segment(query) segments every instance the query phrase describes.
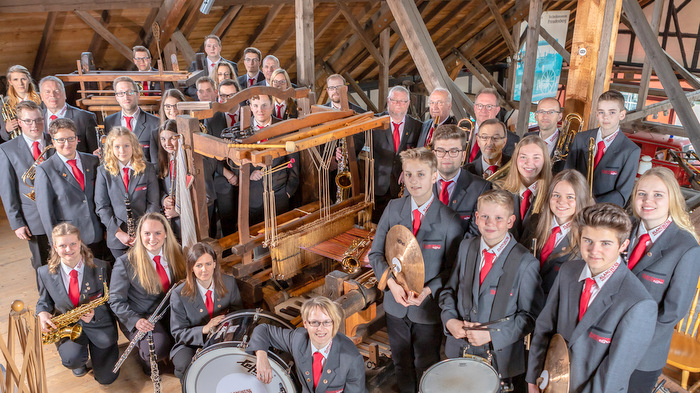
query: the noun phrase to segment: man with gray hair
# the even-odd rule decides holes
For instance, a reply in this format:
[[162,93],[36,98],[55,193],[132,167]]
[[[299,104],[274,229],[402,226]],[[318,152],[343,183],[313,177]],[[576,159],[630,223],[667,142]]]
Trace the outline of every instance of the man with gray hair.
[[98,144],[95,127],[97,126],[96,116],[93,112],[89,112],[67,104],[65,88],[63,82],[58,78],[54,76],[46,76],[39,82],[40,96],[46,108],[44,112],[44,132],[48,134],[48,129],[51,122],[59,118],[67,118],[72,120],[76,124],[78,140],[77,150],[84,153],[93,154],[98,148]]
[[[470,151],[466,162],[472,162],[481,156],[481,152],[475,138],[478,134],[480,125],[487,120],[496,118],[501,109],[500,104],[500,96],[496,89],[490,87],[480,90],[477,94],[474,103],[474,110],[476,122],[471,136],[470,145]],[[506,130],[506,144],[502,152],[509,156],[513,153],[516,144],[521,138],[514,133]]]
[[429,107],[430,118],[423,122],[422,129],[419,137],[417,146],[422,147],[429,146],[434,132],[439,125],[446,124],[456,124],[456,121],[454,117],[450,115],[452,104],[452,94],[446,89],[441,87],[437,87],[430,94],[428,103]]
[[271,81],[271,75],[276,69],[281,68],[279,59],[273,55],[267,55],[262,62],[262,66],[261,70],[264,76],[264,80],[258,82],[253,86],[272,86]]

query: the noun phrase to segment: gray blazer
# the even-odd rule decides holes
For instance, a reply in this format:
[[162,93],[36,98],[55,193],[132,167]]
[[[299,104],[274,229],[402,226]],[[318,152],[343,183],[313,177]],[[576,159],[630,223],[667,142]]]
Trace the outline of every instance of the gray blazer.
[[46,234],[50,234],[54,226],[62,222],[68,222],[76,226],[80,230],[82,241],[86,244],[97,243],[103,239],[103,229],[95,211],[94,195],[96,172],[99,161],[97,157],[90,154],[76,152],[80,155],[85,181],[85,187],[83,191],[71,171],[56,153],[37,167],[35,181],[36,203],[43,226]]
[[[480,235],[462,241],[456,263],[451,275],[440,295],[441,319],[444,326],[451,319],[483,323],[512,315],[509,321],[498,324],[499,331],[491,331],[492,346],[498,370],[502,377],[511,377],[525,373],[525,350],[523,338],[534,329],[535,319],[542,307],[544,299],[540,286],[539,263],[526,249],[512,238],[496,260],[483,283],[479,286]],[[445,351],[453,354],[468,343],[466,339],[455,339],[446,328],[445,333],[448,337]]]
[[[95,197],[96,212],[107,229],[107,244],[109,248],[120,249],[127,247],[115,237],[118,228],[127,231],[127,216],[125,200],[126,194],[122,177],[112,175],[101,165],[97,170],[97,175]],[[128,194],[135,222],[146,213],[160,211],[159,186],[155,167],[151,163],[146,163],[146,168],[142,173],[136,174],[131,170]]]
[[[119,320],[129,331],[133,332],[137,321],[142,318],[148,318],[155,310],[158,305],[164,297],[166,293],[153,294],[149,294],[140,284],[135,271],[126,253],[117,259],[112,270],[110,284],[111,282],[109,305],[113,312]],[[172,277],[172,268],[170,264],[169,267]]]
[[[133,131],[142,145],[144,156],[148,161],[155,164],[158,163],[158,144],[159,146],[158,130],[160,126],[160,119],[157,117],[141,109]],[[112,128],[121,125],[121,111],[108,116],[104,120],[105,132],[108,134]]]
[[[54,314],[63,314],[75,308],[67,293],[62,276],[58,267],[56,273],[50,273],[47,264],[37,269],[39,288],[39,298],[36,308],[37,313],[44,311]],[[100,348],[107,348],[116,344],[118,339],[116,326],[114,318],[106,303],[95,308],[94,318],[88,323],[77,321],[83,327],[83,332],[93,344]],[[85,265],[79,300],[79,306],[103,296],[103,284],[108,279],[109,271],[109,266],[107,262],[93,258],[94,268]]]
[[[39,235],[46,234],[37,209],[36,202],[23,195],[29,193],[32,189],[26,186],[21,177],[34,161],[33,154],[24,140],[21,136],[0,145],[0,182],[0,195],[11,229],[15,230],[26,225],[33,235]],[[44,146],[50,145],[49,138],[44,137]],[[53,149],[48,152],[49,157],[54,151]]]
[[[482,159],[476,159],[470,163],[465,164],[463,168],[471,173],[483,178],[484,176],[484,170],[488,168],[483,168]],[[502,154],[501,163],[501,167],[510,161],[511,157],[512,156],[508,155]]]
[[[402,171],[402,166],[399,154],[395,152],[393,138],[393,128],[390,123],[389,129],[376,129],[372,131],[373,135],[374,169],[374,180],[375,186],[374,190],[376,195],[384,195],[390,190],[392,197],[398,196],[400,190],[400,186],[397,181]],[[404,119],[404,127],[399,146],[399,153],[408,149],[416,147],[416,142],[420,132],[421,124],[418,120],[406,115]],[[364,143],[363,134],[355,134],[362,136],[362,141],[359,147],[361,148]],[[358,144],[356,140],[356,148],[358,148]],[[384,113],[377,116],[387,115]]]
[[[64,117],[73,120],[77,129],[77,135],[79,139],[77,150],[85,153],[92,154],[98,147],[98,143],[95,126],[97,126],[97,122],[95,113],[80,109],[76,107],[66,104],[67,109]],[[51,121],[49,118],[46,109],[43,113],[45,117],[45,132],[48,133],[48,128]]]
[[315,390],[313,386],[313,357],[311,351],[311,346],[307,330],[301,327],[294,330],[263,324],[255,327],[248,346],[246,352],[253,354],[258,350],[267,350],[272,347],[291,354],[296,364],[297,376],[302,385],[302,393],[342,392],[347,393],[366,393],[364,359],[360,354],[353,342],[342,333],[338,333],[334,336],[331,348],[323,368],[322,376]]
[[[175,344],[169,353],[172,359],[176,353],[185,346],[203,347],[204,343],[204,336],[202,332],[202,326],[209,322],[210,318],[202,297],[196,287],[194,297],[185,297],[181,295],[184,283],[177,286],[173,291],[170,300],[171,309],[170,318],[170,329],[175,340]],[[217,316],[221,314],[235,311],[242,308],[242,301],[234,276],[222,275],[223,282],[227,292],[222,298],[214,293],[213,299],[214,303],[213,315]]]
[[[700,247],[692,235],[678,227],[674,222],[669,226],[634,267],[632,272],[641,282],[658,305],[658,316],[653,338],[648,350],[641,360],[637,368],[643,371],[654,371],[663,368],[666,363],[674,327],[680,320],[686,316],[693,298],[700,274]],[[630,254],[634,245],[630,244]],[[636,230],[631,233],[634,236]]]
[[[479,233],[474,216],[476,210],[478,197],[485,192],[492,188],[491,183],[463,169],[462,168],[448,205],[452,210],[456,212],[461,220],[463,228],[467,236],[477,236]],[[438,181],[433,187],[433,194],[439,196],[441,189]]]
[[570,391],[583,393],[614,392],[626,392],[631,375],[644,355],[653,336],[657,313],[657,305],[636,277],[623,264],[615,271],[590,305],[582,320],[577,323],[580,298],[583,290],[583,282],[578,279],[585,265],[584,260],[575,260],[562,265],[561,269],[547,300],[545,306],[537,320],[531,343],[526,381],[534,384],[541,373],[550,339],[556,333],[561,334],[567,342],[570,355]]
[[[249,87],[248,84],[248,80],[249,78],[247,72],[237,77],[237,80],[242,89],[245,89]],[[258,83],[262,81],[263,82],[265,81],[265,77],[262,71],[258,71],[258,73],[256,77],[253,86]]]
[[[463,234],[461,220],[453,211],[444,205],[435,196],[422,221],[416,239],[421,249],[425,268],[425,286],[430,287],[432,294],[419,306],[413,306],[405,307],[397,303],[387,286],[384,293],[384,308],[387,314],[400,318],[408,316],[411,321],[419,323],[432,324],[440,323],[440,310],[437,301],[439,294],[452,269]],[[385,255],[385,240],[389,229],[396,225],[402,225],[410,229],[412,228],[411,196],[407,195],[402,198],[391,200],[387,206],[379,222],[369,255],[369,260],[377,279],[381,278],[385,271],[389,268]]]
[[[593,181],[593,195],[597,203],[608,202],[624,207],[629,199],[634,185],[640,157],[641,149],[621,131],[609,146],[598,165],[594,168]],[[578,169],[584,176],[587,176],[588,146],[590,138],[596,138],[598,128],[577,133],[570,147],[570,151],[564,169]]]

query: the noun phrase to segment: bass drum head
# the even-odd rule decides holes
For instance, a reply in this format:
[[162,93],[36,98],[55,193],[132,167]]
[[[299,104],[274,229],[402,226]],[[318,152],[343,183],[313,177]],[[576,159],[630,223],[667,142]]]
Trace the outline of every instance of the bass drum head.
[[256,379],[256,357],[246,353],[237,346],[241,343],[231,342],[225,342],[213,345],[200,353],[188,368],[183,381],[184,391],[188,393],[202,392],[213,393],[296,393],[297,389],[292,378],[287,372],[283,361],[273,353],[268,353],[273,376],[270,384],[264,384]]
[[290,329],[295,329],[289,322],[272,313],[260,310],[251,309],[249,310],[241,310],[227,314],[217,327],[207,336],[203,349],[217,343],[228,342],[242,342],[247,344],[254,329],[257,325],[264,324],[268,324],[279,327]]
[[482,358],[470,355],[467,357],[450,359],[444,360],[432,366],[426,371],[421,379],[419,389],[420,393],[495,393],[499,391],[500,385],[500,379],[495,369]]

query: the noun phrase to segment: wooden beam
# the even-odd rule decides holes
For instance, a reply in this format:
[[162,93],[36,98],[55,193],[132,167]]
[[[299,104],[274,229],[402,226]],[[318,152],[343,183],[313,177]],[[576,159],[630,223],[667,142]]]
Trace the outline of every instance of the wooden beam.
[[246,47],[254,46],[255,42],[260,38],[269,27],[280,12],[284,6],[284,4],[276,4],[271,7],[267,14],[265,18],[256,28],[252,34],[248,39],[244,48],[240,50],[234,58],[235,59],[239,59],[243,57],[243,52]]
[[[627,113],[623,123],[631,122],[646,118],[647,116],[655,114],[666,110],[673,109],[674,106],[671,100],[667,99],[644,107],[642,109],[638,109],[632,112]],[[700,90],[695,90],[697,91],[688,92],[684,94],[685,99],[689,102],[693,101],[700,100]]]
[[[170,40],[172,35],[179,25],[187,9],[188,0],[163,0],[163,4],[160,6],[158,14],[156,17],[156,22],[158,22],[160,27],[160,45],[161,49]],[[150,42],[150,50],[154,59],[158,59],[158,48],[155,42]],[[151,30],[149,25],[149,31]]]
[[[231,24],[235,19],[240,11],[243,7],[242,5],[238,5],[229,7],[224,14],[211,31],[210,35],[215,35],[220,37],[224,32]],[[203,51],[203,42],[201,48],[198,50],[199,52]]]
[[[101,58],[101,55],[96,52],[102,49],[105,42],[99,34],[95,33],[94,34],[87,52],[92,52],[95,59]],[[101,16],[100,23],[106,26],[108,25],[110,18],[110,10],[102,10]]]
[[[267,52],[268,53],[274,55],[281,47],[285,46],[288,41],[292,38],[295,32],[296,28],[294,21],[292,21],[286,31],[284,32]],[[284,65],[280,64],[281,68],[285,68]]]
[[182,54],[185,60],[185,64],[190,65],[195,59],[195,53],[188,40],[180,30],[177,30],[172,34],[171,39]]
[[391,29],[384,29],[380,35],[380,50],[384,59],[388,59],[379,68],[379,74],[378,79],[379,83],[378,92],[378,112],[382,112],[386,110],[386,106],[389,88],[389,79],[390,63],[388,60],[390,57],[390,37]]
[[514,55],[517,51],[511,39],[510,40],[511,36],[507,26],[499,8],[495,3],[494,0],[484,0],[490,11],[493,17],[497,27],[506,44],[511,55]]
[[30,13],[35,14],[45,12],[60,12],[87,11],[93,11],[114,10],[136,8],[149,8],[158,7],[162,2],[162,0],[54,0],[50,1],[42,0],[3,0],[0,4],[0,14],[13,13]]
[[123,56],[131,62],[132,60],[132,53],[130,48],[128,47],[95,18],[86,11],[75,10],[74,13],[112,46]]
[[185,37],[189,37],[189,36],[197,25],[202,14],[200,11],[201,4],[203,3],[203,0],[196,0],[192,1],[187,11],[183,22],[180,30]]
[[696,89],[700,89],[700,80],[693,74],[687,70],[687,69],[664,50],[663,52],[673,68],[692,88]]
[[520,95],[518,116],[516,126],[516,133],[521,137],[527,132],[531,106],[537,54],[537,50],[540,33],[540,25],[541,15],[543,7],[542,0],[531,0],[529,9],[528,22],[525,57],[524,61]]
[[296,55],[298,60],[297,71],[297,81],[298,85],[308,87],[313,90],[315,81],[314,76],[315,61],[314,60],[314,0],[295,0],[296,49]]
[[35,57],[32,74],[38,80],[42,74],[42,70],[46,59],[47,52],[52,40],[57,17],[57,12],[48,12],[41,40]]
[[368,109],[374,112],[379,112],[376,106],[371,100],[365,93],[359,85],[351,76],[348,72],[343,72],[343,76],[349,84],[352,89],[356,92],[362,101],[366,104]]
[[473,103],[455,84],[448,74],[433,43],[422,18],[415,3],[409,0],[386,0],[405,40],[410,53],[415,62],[421,76],[429,91],[441,86],[446,88],[451,92],[453,100],[452,111],[459,118],[464,118],[469,114],[473,114]]
[[622,0],[625,13],[632,25],[633,29],[644,49],[647,60],[654,64],[655,71],[668,95],[669,99],[683,126],[687,132],[693,146],[700,147],[700,123],[689,102],[684,98],[684,93],[674,72],[658,41],[658,37],[649,25],[641,8],[637,0]]
[[489,80],[465,57],[461,53],[457,48],[452,48],[453,52],[460,61],[472,74],[482,85],[486,87],[490,85]]
[[563,59],[568,65],[571,60],[571,55],[545,28],[541,26],[540,29],[540,34],[545,40]]
[[348,7],[339,0],[338,4],[340,12],[344,17],[359,39],[364,45],[367,50],[374,58],[378,65],[382,66],[384,63],[384,59],[372,40],[366,33],[364,29],[360,25]]

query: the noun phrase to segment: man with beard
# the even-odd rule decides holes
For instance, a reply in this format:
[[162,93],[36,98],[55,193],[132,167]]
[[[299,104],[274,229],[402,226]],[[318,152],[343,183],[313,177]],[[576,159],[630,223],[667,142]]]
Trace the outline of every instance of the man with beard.
[[506,125],[497,119],[487,119],[481,125],[481,130],[475,139],[478,148],[482,153],[476,160],[466,165],[465,169],[479,176],[486,178],[490,176],[509,161],[511,157],[503,152],[506,141]]

